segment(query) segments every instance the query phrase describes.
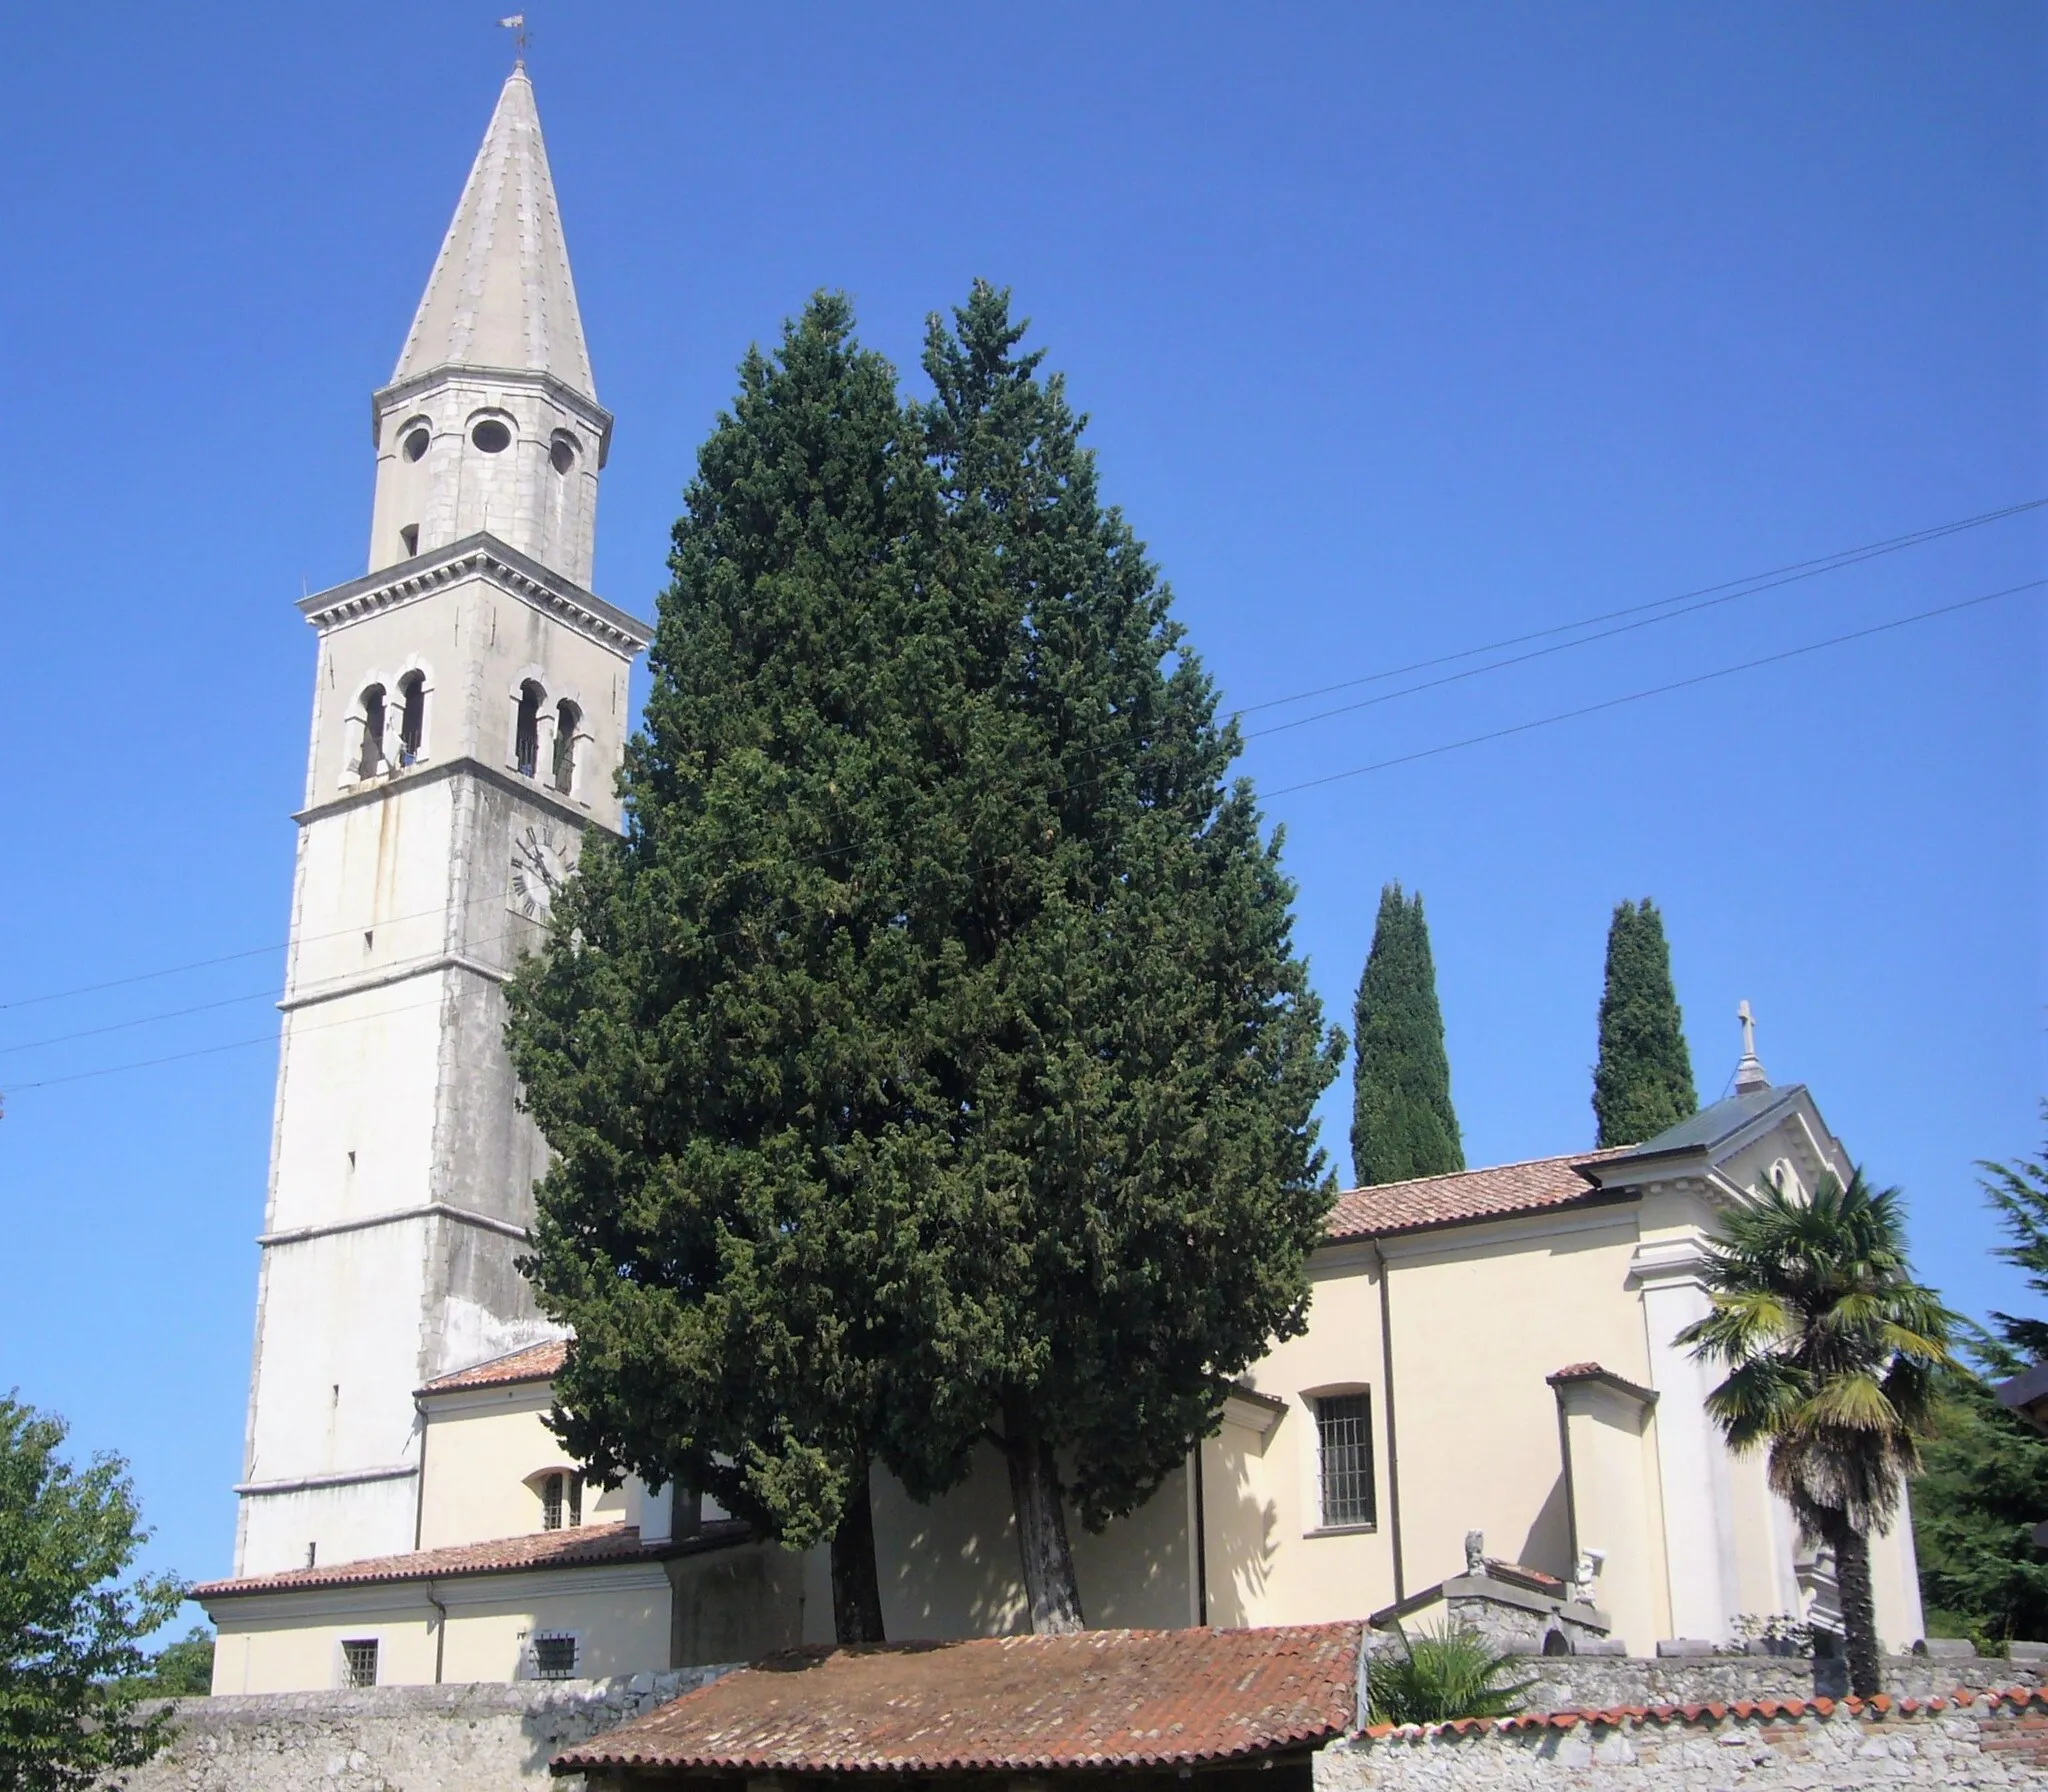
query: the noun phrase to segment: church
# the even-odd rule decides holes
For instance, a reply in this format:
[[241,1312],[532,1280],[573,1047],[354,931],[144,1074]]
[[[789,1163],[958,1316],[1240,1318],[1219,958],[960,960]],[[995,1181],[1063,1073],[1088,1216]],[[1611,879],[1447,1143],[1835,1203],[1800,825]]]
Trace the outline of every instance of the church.
[[[745,1659],[833,1634],[826,1552],[788,1553],[686,1490],[586,1486],[544,1423],[564,1345],[516,1269],[547,1149],[517,1101],[501,991],[589,830],[621,826],[614,781],[629,731],[628,674],[651,626],[591,592],[596,499],[614,419],[598,401],[531,83],[522,65],[507,79],[391,379],[372,400],[375,469],[368,574],[299,603],[318,640],[312,727],[298,850],[233,1577],[194,1589],[216,1625],[215,1693],[607,1676]],[[1638,1147],[1558,1155],[1343,1194],[1313,1260],[1307,1333],[1275,1346],[1229,1393],[1222,1425],[1137,1513],[1073,1544],[1089,1624],[1165,1628],[1428,1617],[1479,1596],[1542,1649],[1651,1653],[1727,1643],[1749,1618],[1830,1614],[1832,1569],[1803,1548],[1758,1459],[1732,1456],[1704,1408],[1712,1376],[1673,1339],[1707,1308],[1700,1253],[1720,1211],[1770,1175],[1808,1189],[1851,1164],[1804,1086],[1770,1084],[1747,1035],[1730,1096]],[[921,1506],[877,1470],[872,1493],[886,1625],[892,1639],[995,1635],[1026,1627],[1006,1473],[992,1449],[961,1488]],[[1872,1544],[1879,1632],[1896,1649],[1922,1634],[1909,1522]]]

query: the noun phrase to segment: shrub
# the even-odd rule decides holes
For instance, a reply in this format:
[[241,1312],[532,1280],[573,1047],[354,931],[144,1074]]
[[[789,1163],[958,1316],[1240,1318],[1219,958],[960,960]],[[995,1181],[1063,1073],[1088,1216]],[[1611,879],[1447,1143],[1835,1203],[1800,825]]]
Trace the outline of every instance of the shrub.
[[1435,1629],[1423,1629],[1411,1637],[1404,1627],[1396,1626],[1405,1652],[1375,1658],[1368,1668],[1368,1701],[1371,1720],[1399,1724],[1427,1724],[1463,1718],[1509,1717],[1522,1709],[1523,1696],[1536,1681],[1505,1682],[1518,1665],[1514,1657],[1497,1652],[1478,1631],[1444,1621]]

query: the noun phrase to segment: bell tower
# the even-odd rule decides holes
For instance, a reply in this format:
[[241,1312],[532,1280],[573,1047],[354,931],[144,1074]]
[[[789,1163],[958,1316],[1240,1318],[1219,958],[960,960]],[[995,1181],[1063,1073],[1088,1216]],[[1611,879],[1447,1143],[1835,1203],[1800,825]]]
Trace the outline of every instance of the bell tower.
[[300,602],[318,640],[309,769],[299,836],[236,1560],[239,1575],[409,1551],[415,1544],[420,1442],[412,1392],[431,1377],[511,1351],[550,1334],[516,1268],[546,1147],[522,1112],[503,1040],[503,985],[519,955],[538,946],[552,893],[591,826],[617,829],[629,671],[650,630],[591,592],[596,492],[613,425],[596,394],[531,84],[522,65],[507,79],[391,379],[372,399],[375,479],[368,574]]

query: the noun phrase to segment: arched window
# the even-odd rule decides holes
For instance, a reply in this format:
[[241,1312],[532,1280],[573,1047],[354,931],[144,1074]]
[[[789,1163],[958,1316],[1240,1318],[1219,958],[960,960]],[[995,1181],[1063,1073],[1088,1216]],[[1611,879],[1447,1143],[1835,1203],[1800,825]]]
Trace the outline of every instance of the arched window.
[[540,713],[545,696],[539,685],[529,680],[521,685],[516,710],[515,757],[517,768],[521,775],[532,777],[536,774],[539,756]]
[[411,766],[418,760],[423,739],[426,707],[426,692],[424,673],[414,669],[400,679],[398,688],[401,706],[399,728],[399,762],[401,766]]
[[373,684],[364,691],[362,698],[362,740],[356,775],[365,778],[377,775],[385,768],[384,735],[386,723],[386,694],[382,684]]
[[559,793],[570,794],[574,783],[577,730],[581,720],[580,711],[573,702],[564,699],[558,706],[553,754],[552,777],[553,786]]

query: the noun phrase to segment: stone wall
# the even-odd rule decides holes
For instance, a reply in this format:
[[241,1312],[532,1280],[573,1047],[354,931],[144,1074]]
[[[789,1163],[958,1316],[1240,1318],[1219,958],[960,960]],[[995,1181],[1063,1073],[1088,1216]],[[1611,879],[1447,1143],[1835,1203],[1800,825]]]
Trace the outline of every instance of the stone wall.
[[[1655,1659],[1591,1656],[1533,1658],[1516,1663],[1517,1677],[1536,1681],[1524,1700],[1530,1711],[1547,1712],[1627,1706],[1845,1697],[1847,1690],[1846,1660],[1730,1655]],[[1962,1688],[1977,1691],[2048,1680],[2048,1664],[1973,1657],[1902,1655],[1884,1659],[1882,1684],[1891,1697],[1923,1699]]]
[[1631,1792],[1780,1792],[1890,1785],[1974,1789],[2048,1785],[2048,1692],[2019,1689],[1929,1698],[1745,1700],[1729,1705],[1644,1706],[1380,1731],[1337,1742],[1314,1758],[1315,1792]]
[[580,1788],[581,1779],[550,1781],[546,1765],[554,1753],[706,1683],[728,1668],[698,1668],[609,1680],[379,1687],[360,1691],[226,1696],[179,1701],[179,1736],[168,1751],[146,1766],[108,1782],[136,1792],[504,1792],[520,1786]]

